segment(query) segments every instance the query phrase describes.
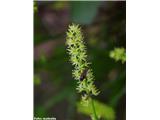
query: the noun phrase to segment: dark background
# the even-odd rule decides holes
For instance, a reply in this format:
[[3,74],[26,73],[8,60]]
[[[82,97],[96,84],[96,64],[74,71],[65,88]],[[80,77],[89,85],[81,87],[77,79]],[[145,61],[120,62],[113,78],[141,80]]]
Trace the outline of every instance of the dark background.
[[[109,57],[109,52],[117,47],[126,47],[126,2],[118,1],[106,2],[102,1],[98,2],[70,2],[57,1],[53,2],[34,2],[34,117],[55,117],[59,120],[89,120],[91,117],[80,112],[78,112],[76,104],[80,99],[80,95],[76,92],[76,81],[72,77],[72,67],[69,61],[69,57],[66,51],[65,40],[66,36],[66,32],[69,24],[74,23],[78,23],[81,27],[84,35],[84,39],[86,43],[87,47],[88,60],[92,63],[91,67],[93,71],[95,78],[95,83],[97,88],[102,92],[94,98],[105,105],[103,106],[108,106],[112,108],[114,112],[114,116],[116,120],[125,120],[126,108],[126,92],[125,88],[126,82],[126,65]],[[101,117],[106,120],[106,118]]]

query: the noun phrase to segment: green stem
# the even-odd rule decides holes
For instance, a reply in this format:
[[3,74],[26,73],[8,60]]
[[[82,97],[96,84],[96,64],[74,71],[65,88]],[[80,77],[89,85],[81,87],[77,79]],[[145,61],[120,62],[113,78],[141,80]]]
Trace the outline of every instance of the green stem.
[[98,120],[98,118],[96,114],[94,103],[92,98],[90,97],[92,107],[95,120]]

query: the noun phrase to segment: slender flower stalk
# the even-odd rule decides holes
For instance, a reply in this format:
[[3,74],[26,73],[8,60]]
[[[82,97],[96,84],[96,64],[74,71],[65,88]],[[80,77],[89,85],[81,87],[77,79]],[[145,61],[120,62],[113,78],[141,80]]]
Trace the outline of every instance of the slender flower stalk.
[[75,80],[77,80],[77,88],[76,88],[78,92],[82,94],[82,102],[85,104],[89,103],[87,102],[92,102],[91,104],[93,108],[94,119],[97,120],[98,120],[96,114],[92,98],[91,96],[96,96],[100,93],[99,92],[94,84],[94,78],[92,70],[89,65],[92,64],[87,61],[87,53],[85,43],[83,40],[83,36],[80,28],[79,25],[73,24],[68,26],[70,27],[69,28],[66,34],[67,34],[66,42],[68,54],[70,55],[70,61],[74,67],[74,69],[72,72],[72,74]]

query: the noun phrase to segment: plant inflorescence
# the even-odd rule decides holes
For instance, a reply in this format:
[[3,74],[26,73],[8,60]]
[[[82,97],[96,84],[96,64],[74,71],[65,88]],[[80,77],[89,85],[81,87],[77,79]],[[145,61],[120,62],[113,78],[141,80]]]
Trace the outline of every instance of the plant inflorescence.
[[125,48],[121,47],[123,48],[116,48],[110,52],[109,56],[117,61],[122,61],[120,62],[125,63],[126,59],[126,52]]
[[92,97],[92,95],[96,96],[100,93],[99,92],[94,84],[94,78],[92,70],[89,65],[92,64],[87,61],[87,53],[85,43],[83,39],[83,34],[82,36],[81,27],[80,29],[79,25],[74,24],[70,25],[69,26],[69,30],[68,28],[66,42],[68,54],[70,55],[70,60],[73,66],[74,66],[74,71],[73,69],[72,74],[75,80],[77,80],[77,88],[76,88],[79,93],[83,93],[82,96],[82,102],[87,103],[90,99],[92,103],[91,95]]

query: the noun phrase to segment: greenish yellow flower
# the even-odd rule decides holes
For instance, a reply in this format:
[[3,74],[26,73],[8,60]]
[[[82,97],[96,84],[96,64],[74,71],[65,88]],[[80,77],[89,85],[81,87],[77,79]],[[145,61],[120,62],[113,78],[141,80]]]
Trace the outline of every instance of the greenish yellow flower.
[[[77,88],[76,88],[79,93],[86,93],[82,95],[82,100],[86,100],[88,98],[87,96],[95,95],[96,97],[99,93],[99,92],[94,84],[94,78],[93,73],[89,65],[91,64],[87,61],[87,53],[85,43],[83,40],[83,36],[80,28],[79,25],[73,24],[68,26],[70,27],[69,28],[66,34],[67,34],[66,41],[67,49],[68,53],[70,56],[70,61],[74,67],[74,71],[73,69],[72,74],[75,80],[77,80]],[[85,76],[83,80],[80,80],[80,78],[84,70],[86,70],[87,68],[87,74],[86,72]]]

